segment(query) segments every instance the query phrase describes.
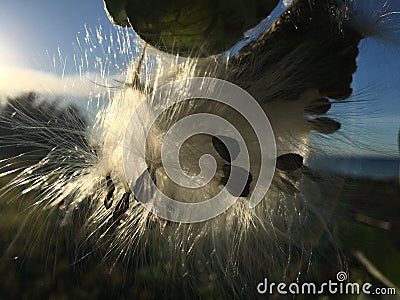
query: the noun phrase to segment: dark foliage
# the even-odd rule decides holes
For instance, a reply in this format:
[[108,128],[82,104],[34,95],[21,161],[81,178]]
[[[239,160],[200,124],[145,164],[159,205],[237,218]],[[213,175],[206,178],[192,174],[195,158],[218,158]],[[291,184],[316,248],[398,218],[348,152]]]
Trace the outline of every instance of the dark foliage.
[[47,154],[52,148],[58,146],[67,140],[71,140],[71,135],[75,137],[78,141],[84,141],[86,122],[83,116],[75,106],[71,105],[63,107],[56,101],[51,101],[41,100],[37,94],[31,92],[12,98],[9,97],[6,105],[0,112],[0,159],[9,158],[22,154],[26,154],[30,153],[40,158]]

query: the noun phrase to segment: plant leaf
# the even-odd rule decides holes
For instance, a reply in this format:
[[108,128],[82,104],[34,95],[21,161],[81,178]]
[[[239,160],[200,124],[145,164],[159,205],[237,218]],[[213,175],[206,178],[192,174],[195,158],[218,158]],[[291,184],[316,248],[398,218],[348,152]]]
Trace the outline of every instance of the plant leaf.
[[230,48],[243,37],[244,32],[258,24],[262,19],[266,18],[279,2],[278,0],[249,0],[245,1],[239,0],[173,0],[169,1],[157,0],[140,1],[136,0],[104,0],[105,8],[111,21],[119,26],[132,26],[139,35],[150,44],[164,51],[188,55],[192,53],[199,55],[210,55],[219,53]]

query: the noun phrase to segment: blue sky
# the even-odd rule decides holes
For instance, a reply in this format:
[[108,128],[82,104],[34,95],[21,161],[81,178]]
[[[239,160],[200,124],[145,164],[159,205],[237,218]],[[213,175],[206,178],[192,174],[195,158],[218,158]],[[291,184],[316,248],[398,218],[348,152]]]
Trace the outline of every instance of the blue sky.
[[11,1],[3,1],[0,13],[0,44],[3,52],[7,54],[9,61],[2,59],[0,62],[20,65],[24,67],[38,68],[43,69],[48,61],[41,61],[47,59],[46,51],[51,55],[57,52],[59,47],[63,53],[70,54],[74,52],[73,46],[76,42],[77,35],[84,30],[84,23],[90,28],[96,28],[100,25],[107,28],[112,27],[103,8],[103,2],[100,0],[74,0],[62,1],[40,0],[31,1],[27,0],[13,0]]
[[[84,41],[86,33],[85,26],[94,32],[100,27],[105,34],[116,31],[109,21],[104,10],[102,0],[70,0],[66,1],[36,0],[12,0],[3,2],[0,12],[0,95],[10,91],[1,91],[1,80],[9,89],[20,90],[36,89],[51,93],[82,97],[93,92],[94,87],[82,82],[72,56],[80,57],[84,55],[76,40]],[[322,148],[328,152],[339,147],[339,152],[352,155],[369,154],[376,152],[394,156],[397,152],[397,135],[400,125],[400,43],[385,46],[381,43],[366,41],[360,45],[360,54],[358,58],[358,70],[354,77],[355,99],[369,101],[336,106],[332,117],[339,116],[347,135],[342,144],[332,139],[324,142]],[[377,150],[361,150],[351,146],[345,139],[364,143]],[[17,78],[13,83],[5,82],[7,72]],[[400,10],[400,1],[391,0],[393,8]],[[86,68],[87,71],[97,71],[93,68]],[[65,70],[64,79],[59,79]],[[83,48],[90,48],[85,44]],[[400,39],[400,34],[396,37]]]

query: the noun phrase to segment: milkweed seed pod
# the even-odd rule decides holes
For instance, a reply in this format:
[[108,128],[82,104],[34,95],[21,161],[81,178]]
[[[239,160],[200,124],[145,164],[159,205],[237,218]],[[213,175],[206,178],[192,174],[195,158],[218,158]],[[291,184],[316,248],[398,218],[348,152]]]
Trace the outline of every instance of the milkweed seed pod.
[[[293,281],[308,268],[321,240],[333,244],[330,234],[335,218],[336,197],[333,190],[339,179],[313,170],[309,165],[310,155],[317,155],[309,138],[312,132],[328,137],[340,134],[341,122],[327,114],[338,103],[345,105],[353,91],[351,86],[360,41],[366,38],[391,39],[398,30],[395,15],[385,6],[373,11],[359,1],[310,1],[296,0],[267,29],[249,42],[243,42],[238,51],[199,58],[184,58],[162,52],[143,42],[139,56],[133,57],[124,84],[110,93],[105,106],[97,112],[95,124],[77,133],[73,130],[59,141],[58,130],[34,125],[36,136],[57,142],[44,158],[21,172],[8,186],[38,191],[35,206],[43,208],[59,208],[63,214],[61,226],[70,229],[77,243],[84,244],[79,255],[85,255],[96,248],[110,259],[136,265],[149,261],[156,263],[169,278],[174,278],[189,296],[204,273],[211,285],[227,297],[256,294],[255,283],[266,277],[272,281]],[[194,77],[203,79],[203,90],[212,91],[219,87],[208,78],[225,80],[239,87],[255,99],[260,111],[267,116],[269,124],[262,124],[265,136],[273,131],[273,146],[268,153],[263,153],[263,142],[254,125],[255,119],[248,118],[230,106],[212,99],[195,97],[185,94]],[[180,222],[160,217],[146,202],[157,203],[156,190],[181,203],[201,203],[225,191],[236,200],[227,210],[208,220],[192,222]],[[195,188],[182,185],[172,179],[162,155],[164,147],[167,153],[176,153],[181,171],[188,176],[195,176],[202,173],[202,158],[212,155],[214,172],[208,183]],[[197,118],[184,125],[192,134],[184,142],[177,138],[164,144],[173,125],[197,114],[215,115],[233,125],[246,145],[245,149],[229,133],[231,129],[222,129],[215,136],[204,131],[210,118]],[[140,169],[139,164],[124,164],[127,151],[138,151],[144,158],[146,169]],[[251,205],[251,198],[258,184],[269,186],[258,205]],[[274,163],[271,178],[266,178],[262,170],[263,159],[271,159]],[[235,162],[245,150],[248,154],[249,168],[238,166]],[[331,269],[344,269],[341,260],[335,256]],[[235,175],[245,179],[242,185],[228,180]],[[161,96],[155,99],[154,92],[171,83]],[[125,174],[131,171],[140,175],[133,181]],[[190,97],[187,101],[174,102],[174,97]],[[132,124],[132,118],[139,109],[138,122]],[[143,131],[149,123],[149,131]]]

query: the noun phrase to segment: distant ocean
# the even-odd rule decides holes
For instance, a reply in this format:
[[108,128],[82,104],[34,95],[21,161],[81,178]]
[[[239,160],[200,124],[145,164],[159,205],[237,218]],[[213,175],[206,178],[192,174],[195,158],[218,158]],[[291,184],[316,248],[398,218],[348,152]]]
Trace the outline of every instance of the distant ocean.
[[309,163],[310,167],[322,171],[327,171],[347,175],[361,177],[367,177],[381,179],[388,178],[399,177],[400,158],[391,158],[369,157],[322,157],[317,159],[312,159]]

